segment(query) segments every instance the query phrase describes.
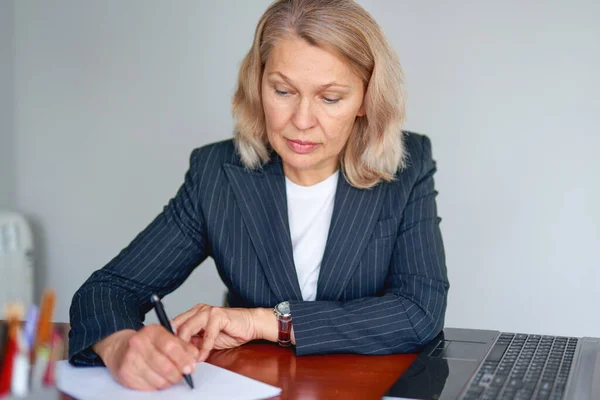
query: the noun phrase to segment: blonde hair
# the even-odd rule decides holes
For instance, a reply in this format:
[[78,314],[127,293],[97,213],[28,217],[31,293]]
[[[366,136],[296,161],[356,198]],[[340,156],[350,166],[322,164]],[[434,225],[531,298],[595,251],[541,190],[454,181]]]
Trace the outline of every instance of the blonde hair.
[[308,43],[334,52],[346,60],[365,84],[364,106],[366,114],[362,117],[357,117],[347,143],[340,156],[340,166],[346,178],[352,186],[359,188],[369,188],[382,181],[392,181],[398,170],[404,167],[405,151],[401,128],[405,113],[402,70],[397,58],[374,19],[362,7],[352,0],[278,0],[271,5],[262,16],[257,26],[252,46],[242,62],[238,77],[238,85],[233,98],[233,115],[235,119],[235,144],[243,164],[250,169],[259,168],[269,160],[269,146],[261,98],[261,83],[263,70],[272,48],[280,38],[292,35],[303,39]]

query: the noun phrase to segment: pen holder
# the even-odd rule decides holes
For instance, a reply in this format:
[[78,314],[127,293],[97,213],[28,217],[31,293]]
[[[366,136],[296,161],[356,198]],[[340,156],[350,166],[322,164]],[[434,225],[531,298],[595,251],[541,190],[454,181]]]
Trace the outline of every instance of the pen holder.
[[56,329],[53,322],[53,313],[55,301],[55,293],[51,290],[44,290],[39,308],[34,305],[29,306],[26,319],[23,305],[18,303],[12,303],[5,305],[4,310],[6,321],[0,321],[0,399],[10,399],[59,398],[58,392],[55,386],[55,367],[58,360],[64,358],[65,342],[63,329]]

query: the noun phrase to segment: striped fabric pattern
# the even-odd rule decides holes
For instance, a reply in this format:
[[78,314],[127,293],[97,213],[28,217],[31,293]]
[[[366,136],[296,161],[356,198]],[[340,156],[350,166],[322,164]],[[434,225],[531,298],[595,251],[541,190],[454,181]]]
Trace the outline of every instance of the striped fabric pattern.
[[[380,184],[369,190],[355,189],[341,175],[338,182],[331,225],[319,276],[316,301],[303,301],[295,269],[289,228],[284,176],[280,157],[276,155],[260,170],[249,170],[243,167],[231,140],[209,145],[193,151],[183,185],[159,215],[123,250],[103,268],[95,272],[74,295],[70,311],[71,324],[69,358],[74,365],[102,365],[102,360],[90,349],[94,343],[121,329],[141,329],[145,315],[151,309],[150,294],[155,293],[162,297],[179,287],[197,266],[208,257],[212,257],[228,290],[228,300],[231,307],[271,307],[286,299],[291,302],[297,355],[336,353],[385,354],[414,351],[436,336],[443,327],[449,285],[436,205],[433,176],[436,170],[429,138],[405,131],[405,142],[409,156],[409,166],[397,174],[395,182]],[[190,307],[197,303],[190,299]]]

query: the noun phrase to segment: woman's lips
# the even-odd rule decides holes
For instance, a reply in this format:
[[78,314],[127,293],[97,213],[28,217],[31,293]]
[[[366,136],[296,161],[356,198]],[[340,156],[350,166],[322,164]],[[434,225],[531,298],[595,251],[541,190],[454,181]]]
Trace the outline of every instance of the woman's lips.
[[306,154],[311,152],[320,144],[311,142],[295,140],[286,139],[288,146],[291,149],[295,152],[301,154]]

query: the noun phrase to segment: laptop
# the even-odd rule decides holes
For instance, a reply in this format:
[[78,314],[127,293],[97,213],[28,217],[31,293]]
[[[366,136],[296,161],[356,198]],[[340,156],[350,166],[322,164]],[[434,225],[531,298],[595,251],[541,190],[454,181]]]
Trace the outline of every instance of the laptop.
[[571,400],[600,399],[600,338],[581,338],[511,333],[501,333],[497,331],[447,328],[425,347],[415,361],[384,395],[383,399],[463,400],[524,399],[566,399]]

